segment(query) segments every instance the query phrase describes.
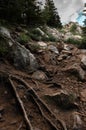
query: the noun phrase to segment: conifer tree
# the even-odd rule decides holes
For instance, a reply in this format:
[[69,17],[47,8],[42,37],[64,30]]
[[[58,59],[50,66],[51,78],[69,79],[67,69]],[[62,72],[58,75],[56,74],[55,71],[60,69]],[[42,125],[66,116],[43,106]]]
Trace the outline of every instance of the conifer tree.
[[25,0],[26,2],[25,8],[25,12],[27,19],[27,24],[33,25],[38,24],[42,23],[41,22],[41,15],[42,17],[41,12],[42,14],[40,6],[37,1],[38,0]]
[[21,15],[23,7],[22,7],[24,0],[0,0],[0,18],[5,19],[9,21],[15,21],[16,22],[21,21]]
[[58,14],[57,9],[55,7],[53,0],[46,0],[44,10],[43,12],[44,14],[46,24],[50,26],[55,27],[61,28],[62,26],[59,15]]

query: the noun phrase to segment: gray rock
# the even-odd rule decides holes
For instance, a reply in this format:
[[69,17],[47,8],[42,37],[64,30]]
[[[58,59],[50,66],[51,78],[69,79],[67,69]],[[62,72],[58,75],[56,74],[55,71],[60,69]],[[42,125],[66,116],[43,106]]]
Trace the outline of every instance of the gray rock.
[[10,37],[11,39],[11,37],[10,33],[8,29],[4,27],[0,27],[0,35],[1,35],[9,39]]
[[62,54],[56,59],[59,61],[61,61],[67,58],[69,56],[66,54]]
[[66,68],[65,71],[75,75],[76,76],[81,80],[85,80],[85,71],[76,63],[74,63],[74,64],[68,67],[67,66],[67,70]]
[[14,60],[14,65],[15,67],[27,70],[32,71],[36,70],[38,68],[38,64],[36,59],[34,55],[27,49],[23,46],[22,47],[19,43],[15,42],[16,41],[12,39],[9,31],[7,31],[9,30],[3,27],[0,27],[0,33],[3,38],[5,38],[6,42],[7,43],[5,43],[9,50],[10,47],[9,55],[11,58],[13,62]]
[[64,45],[63,49],[67,51],[70,51],[71,49],[72,48],[68,45],[66,44],[62,44]]
[[74,35],[70,32],[67,32],[64,37],[64,40],[72,39],[77,40],[81,40],[83,38],[79,35]]
[[14,66],[15,66],[22,69],[22,68],[26,70],[26,69],[32,71],[36,70],[38,68],[38,64],[36,59],[32,53],[27,49],[24,47],[17,44],[12,47],[13,53]]
[[33,73],[32,78],[38,80],[43,81],[47,79],[47,77],[45,73],[41,71],[37,71]]
[[86,89],[83,89],[80,93],[80,99],[85,102],[86,102]]
[[39,41],[41,42],[37,42],[37,45],[42,49],[46,49],[47,48],[47,44],[45,42]]
[[59,52],[57,48],[53,45],[49,45],[48,48],[48,49],[56,54],[59,54]]
[[64,54],[68,55],[68,56],[72,55],[72,52],[70,51],[64,50],[63,49],[61,53]]
[[73,36],[71,32],[67,32],[64,37],[64,40],[66,40],[72,37]]
[[37,32],[38,30],[42,36],[46,34],[39,28],[36,28]]
[[84,54],[81,59],[81,67],[84,69],[86,69],[86,56]]

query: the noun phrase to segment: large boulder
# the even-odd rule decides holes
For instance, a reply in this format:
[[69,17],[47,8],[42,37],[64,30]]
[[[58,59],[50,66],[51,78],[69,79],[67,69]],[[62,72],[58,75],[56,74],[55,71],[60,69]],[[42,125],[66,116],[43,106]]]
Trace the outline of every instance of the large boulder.
[[78,65],[80,64],[74,63],[73,65],[66,67],[67,68],[63,70],[66,70],[64,71],[70,73],[72,75],[76,76],[78,79],[83,81],[84,79],[85,81],[85,71]]
[[72,37],[73,36],[71,32],[67,32],[64,37],[64,40],[66,40]]
[[47,31],[48,34],[52,34],[53,37],[59,40],[62,40],[64,36],[64,34],[59,31],[55,28],[46,27]]
[[34,55],[27,49],[23,46],[18,43],[13,39],[12,38],[10,34],[10,33],[7,28],[1,27],[0,28],[0,35],[4,42],[4,45],[7,47],[5,47],[8,51],[9,49],[8,53],[9,57],[12,61],[15,67],[20,68],[26,70],[33,71],[37,69],[38,68],[38,64],[36,59]]
[[29,50],[22,46],[18,44],[14,44],[12,47],[12,57],[14,62],[14,66],[18,68],[25,69],[25,70],[34,71],[38,68],[38,64],[36,58],[35,57]]
[[37,71],[33,73],[32,78],[38,80],[42,81],[47,80],[47,77],[45,73],[41,71]]
[[70,32],[67,32],[64,37],[64,40],[72,39],[75,40],[81,40],[83,38],[79,35],[74,35]]

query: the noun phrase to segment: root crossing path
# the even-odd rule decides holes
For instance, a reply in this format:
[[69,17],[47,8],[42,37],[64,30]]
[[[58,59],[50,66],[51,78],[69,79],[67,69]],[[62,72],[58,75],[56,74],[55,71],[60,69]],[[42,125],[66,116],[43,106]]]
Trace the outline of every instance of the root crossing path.
[[27,128],[27,130],[67,130],[65,123],[61,120],[57,118],[45,103],[38,95],[34,89],[30,86],[29,85],[25,80],[20,78],[17,76],[9,75],[9,82],[14,94],[19,106],[21,111],[23,115],[24,120]]

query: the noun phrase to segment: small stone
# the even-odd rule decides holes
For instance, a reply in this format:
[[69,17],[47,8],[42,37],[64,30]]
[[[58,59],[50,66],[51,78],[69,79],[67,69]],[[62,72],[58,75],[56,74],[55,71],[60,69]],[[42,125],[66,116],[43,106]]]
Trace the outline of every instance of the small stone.
[[46,49],[47,48],[47,44],[44,42],[41,41],[37,43],[37,46],[38,44],[41,49]]
[[25,87],[22,85],[21,85],[16,86],[20,89],[24,89]]
[[65,54],[69,56],[72,55],[72,52],[67,50],[62,50],[62,52],[60,53]]
[[47,77],[45,73],[41,71],[37,71],[33,73],[32,78],[35,79],[43,81],[43,80],[47,80]]
[[80,92],[80,98],[82,101],[86,101],[86,89],[84,89],[84,90]]
[[71,47],[66,44],[64,44],[64,48],[63,49],[67,51],[70,51],[71,49]]
[[59,52],[57,48],[53,45],[49,45],[48,48],[48,49],[56,54],[59,54]]

